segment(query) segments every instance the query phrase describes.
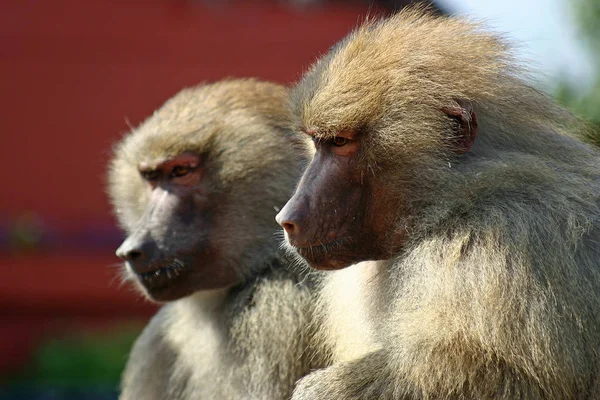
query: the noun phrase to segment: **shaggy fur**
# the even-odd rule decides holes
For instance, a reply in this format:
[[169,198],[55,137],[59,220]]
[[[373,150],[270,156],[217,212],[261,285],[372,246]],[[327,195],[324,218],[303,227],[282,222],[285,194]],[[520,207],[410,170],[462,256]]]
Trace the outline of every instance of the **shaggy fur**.
[[216,221],[208,239],[219,245],[219,254],[241,277],[242,283],[236,287],[211,291],[203,291],[165,305],[151,321],[134,345],[123,377],[121,399],[288,399],[295,381],[315,367],[322,366],[310,349],[311,332],[308,328],[313,309],[316,275],[300,272],[282,252],[275,237],[277,226],[273,217],[291,194],[309,154],[303,139],[291,133],[288,113],[286,109],[287,90],[281,86],[249,79],[225,81],[184,90],[171,99],[118,144],[110,169],[110,193],[118,219],[126,232],[133,232],[148,203],[148,192],[138,170],[139,163],[172,157],[190,151],[203,157],[203,172],[211,184],[208,190],[220,192],[221,203],[209,205],[209,211]]
[[[327,139],[342,131],[360,132],[362,168],[366,179],[394,197],[396,205],[388,211],[390,232],[407,231],[403,249],[390,260],[360,264],[329,274],[321,296],[321,308],[327,323],[323,330],[325,345],[332,349],[334,365],[301,379],[293,399],[600,399],[598,380],[600,369],[600,153],[574,138],[583,125],[528,84],[526,72],[515,63],[505,42],[479,25],[455,18],[435,17],[415,8],[359,27],[313,66],[292,93],[292,106],[300,129],[316,132],[316,136]],[[472,148],[465,155],[452,152],[457,123],[440,110],[456,106],[455,98],[471,101],[479,122],[478,135]],[[358,338],[356,330],[339,328],[359,326]]]

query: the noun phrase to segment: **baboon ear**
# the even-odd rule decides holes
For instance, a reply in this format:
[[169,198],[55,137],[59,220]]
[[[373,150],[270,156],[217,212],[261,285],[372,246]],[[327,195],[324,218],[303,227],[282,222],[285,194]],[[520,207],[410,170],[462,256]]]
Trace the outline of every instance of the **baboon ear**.
[[442,110],[446,114],[457,121],[459,126],[458,134],[454,142],[456,153],[464,153],[468,151],[474,143],[477,132],[477,118],[470,101],[462,99],[454,99],[458,106],[443,107]]

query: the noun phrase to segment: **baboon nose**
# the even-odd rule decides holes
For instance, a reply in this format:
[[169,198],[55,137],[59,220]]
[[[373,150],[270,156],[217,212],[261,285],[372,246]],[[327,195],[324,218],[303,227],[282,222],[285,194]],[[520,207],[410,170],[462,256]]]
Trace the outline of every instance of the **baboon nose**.
[[288,234],[288,235],[293,234],[295,233],[297,229],[296,225],[292,222],[286,222],[288,221],[280,223],[280,224],[285,230]]
[[120,247],[116,253],[117,256],[122,259],[126,261],[135,261],[141,259],[143,256],[143,251],[134,249],[125,251],[120,251]]
[[288,235],[291,235],[297,232],[298,230],[297,224],[290,218],[285,214],[287,214],[285,208],[281,211],[281,212],[277,214],[276,219],[277,223],[281,225],[285,230]]
[[145,259],[150,255],[152,247],[153,247],[151,243],[147,242],[131,241],[128,239],[123,242],[123,243],[116,251],[116,255],[123,260],[130,262],[141,261]]

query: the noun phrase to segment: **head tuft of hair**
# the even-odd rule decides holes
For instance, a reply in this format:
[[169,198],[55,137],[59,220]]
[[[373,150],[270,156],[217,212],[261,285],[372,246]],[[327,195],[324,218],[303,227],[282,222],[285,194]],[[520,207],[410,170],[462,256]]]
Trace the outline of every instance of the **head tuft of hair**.
[[294,114],[300,117],[299,125],[306,130],[312,130],[319,137],[331,137],[342,131],[358,131],[386,137],[376,143],[385,143],[384,152],[397,149],[424,154],[438,153],[454,132],[448,128],[448,118],[441,110],[445,107],[456,106],[455,98],[470,101],[477,108],[478,116],[493,115],[497,125],[506,127],[497,134],[520,133],[525,126],[534,128],[541,123],[559,131],[568,131],[578,122],[543,94],[530,86],[532,79],[526,66],[516,61],[508,41],[479,22],[436,15],[421,6],[407,8],[386,19],[367,21],[346,37],[312,67],[292,93],[291,101]]

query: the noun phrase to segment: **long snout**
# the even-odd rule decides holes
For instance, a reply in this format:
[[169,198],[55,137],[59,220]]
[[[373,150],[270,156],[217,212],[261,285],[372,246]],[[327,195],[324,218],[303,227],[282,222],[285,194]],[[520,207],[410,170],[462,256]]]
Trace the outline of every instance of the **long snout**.
[[306,230],[304,229],[307,221],[309,208],[306,200],[297,195],[294,195],[277,215],[276,220],[285,230],[287,239],[290,244],[297,247],[304,247],[310,242]]

